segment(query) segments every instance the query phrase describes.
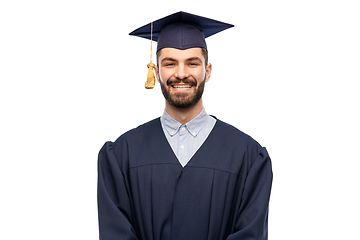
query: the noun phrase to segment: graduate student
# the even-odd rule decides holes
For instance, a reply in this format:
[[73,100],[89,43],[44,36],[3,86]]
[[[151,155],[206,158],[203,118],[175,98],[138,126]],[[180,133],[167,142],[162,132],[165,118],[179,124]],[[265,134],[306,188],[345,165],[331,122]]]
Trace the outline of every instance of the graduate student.
[[[203,106],[202,97],[205,84],[210,78],[212,67],[207,58],[207,49],[205,38],[233,26],[225,23],[183,12],[178,12],[135,30],[131,35],[147,38],[157,41],[157,66],[150,64],[150,75],[153,68],[166,100],[165,109],[163,115],[123,134],[114,142],[107,142],[100,151],[98,165],[98,200],[99,236],[101,240],[252,240],[264,240],[268,238],[268,210],[272,179],[271,161],[266,149],[249,136],[232,126],[206,113]],[[146,86],[151,88],[151,78]]]

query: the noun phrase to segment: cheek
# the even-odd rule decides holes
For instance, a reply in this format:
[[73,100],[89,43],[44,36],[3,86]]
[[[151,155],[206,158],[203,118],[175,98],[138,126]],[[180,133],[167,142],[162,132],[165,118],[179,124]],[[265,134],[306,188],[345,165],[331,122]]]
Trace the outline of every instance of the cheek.
[[194,72],[193,75],[196,79],[197,81],[201,81],[205,79],[206,73],[205,71],[196,71],[198,72]]
[[166,83],[168,79],[170,79],[173,74],[172,72],[167,69],[161,69],[160,67],[159,74],[160,80],[164,83]]

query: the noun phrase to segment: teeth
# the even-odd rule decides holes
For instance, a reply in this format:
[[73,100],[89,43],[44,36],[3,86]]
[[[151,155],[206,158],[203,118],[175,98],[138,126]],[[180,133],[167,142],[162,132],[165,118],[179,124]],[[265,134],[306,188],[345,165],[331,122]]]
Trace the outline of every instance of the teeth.
[[191,85],[175,85],[172,87],[177,88],[191,88]]

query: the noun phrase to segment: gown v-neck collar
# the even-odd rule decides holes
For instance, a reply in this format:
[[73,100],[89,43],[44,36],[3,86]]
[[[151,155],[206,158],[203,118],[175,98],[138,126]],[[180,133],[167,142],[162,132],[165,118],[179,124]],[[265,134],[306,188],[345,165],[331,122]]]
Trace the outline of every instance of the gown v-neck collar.
[[196,161],[197,155],[205,148],[206,148],[207,143],[212,139],[217,130],[219,121],[218,118],[213,128],[203,143],[199,148],[193,155],[189,160],[185,166],[182,166],[172,148],[166,137],[161,125],[161,121],[159,117],[157,120],[157,123],[159,124],[156,125],[158,129],[157,132],[161,133],[161,140],[163,145],[166,146],[167,155],[172,156],[171,158],[172,160],[173,161],[183,169],[187,167],[187,166],[191,166],[194,161]]

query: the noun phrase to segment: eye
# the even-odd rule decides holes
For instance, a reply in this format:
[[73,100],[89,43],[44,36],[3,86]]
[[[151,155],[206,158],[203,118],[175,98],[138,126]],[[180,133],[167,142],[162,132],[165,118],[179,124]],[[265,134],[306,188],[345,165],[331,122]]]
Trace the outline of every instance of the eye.
[[195,67],[193,66],[198,66],[201,65],[197,62],[189,62],[189,65]]
[[162,63],[162,66],[167,67],[171,67],[175,66],[175,63],[171,61],[166,61]]

